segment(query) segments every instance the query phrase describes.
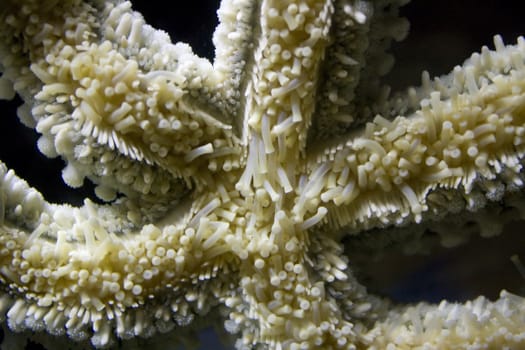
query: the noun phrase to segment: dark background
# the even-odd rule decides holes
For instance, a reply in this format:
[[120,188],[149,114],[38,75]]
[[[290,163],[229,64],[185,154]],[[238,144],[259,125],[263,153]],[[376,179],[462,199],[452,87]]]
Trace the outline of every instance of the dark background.
[[[446,74],[457,64],[461,63],[484,45],[492,46],[493,34],[501,34],[506,43],[514,43],[518,35],[525,34],[523,19],[525,12],[525,2],[517,0],[460,1],[454,0],[437,1],[415,0],[402,10],[411,22],[411,33],[404,42],[396,44],[392,50],[396,57],[396,66],[387,79],[394,88],[401,89],[413,84],[419,85],[421,71],[428,69],[431,76]],[[424,257],[407,258],[399,256],[388,257],[388,262],[372,263],[361,267],[371,280],[366,283],[377,291],[391,296],[396,300],[405,302],[426,300],[434,302],[442,298],[454,300],[465,300],[481,293],[494,298],[501,287],[516,292],[523,291],[525,281],[509,261],[509,255],[518,253],[525,262],[525,240],[518,226],[508,228],[509,233],[492,240],[477,241],[457,249],[435,253],[432,258]],[[36,148],[36,134],[19,123],[14,110],[20,101],[10,102],[0,101],[0,159],[44,194],[50,202],[80,204],[85,196],[94,197],[90,185],[80,189],[70,189],[62,183],[60,174],[64,164],[60,159],[49,160],[40,154]],[[212,33],[217,24],[216,13],[219,1],[195,0],[182,2],[154,1],[133,1],[134,7],[144,15],[148,23],[169,33],[173,41],[181,41],[189,43],[197,54],[213,59]],[[202,334],[202,349],[219,349],[216,336],[205,330]]]

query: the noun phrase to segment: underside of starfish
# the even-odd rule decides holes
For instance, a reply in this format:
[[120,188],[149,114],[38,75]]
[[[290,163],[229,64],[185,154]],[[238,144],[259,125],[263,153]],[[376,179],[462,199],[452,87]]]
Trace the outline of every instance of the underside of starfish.
[[[303,0],[223,0],[218,11],[219,23],[214,35],[215,60],[197,57],[186,43],[172,43],[167,34],[148,25],[130,2],[115,0],[0,0],[0,97],[8,100],[18,95],[24,102],[16,111],[21,122],[39,133],[38,149],[49,158],[59,157],[66,163],[61,176],[70,187],[79,187],[89,178],[101,203],[86,199],[81,207],[52,203],[0,162],[0,314],[7,327],[3,347],[23,346],[29,337],[53,349],[58,344],[102,348],[144,346],[144,338],[158,340],[160,347],[186,341],[197,328],[221,323],[239,348],[300,349],[512,348],[525,345],[525,298],[503,290],[494,302],[482,296],[462,304],[445,301],[439,303],[397,304],[367,291],[353,271],[352,258],[363,252],[372,258],[394,249],[416,254],[436,245],[455,246],[480,232],[481,236],[499,235],[505,222],[525,217],[523,161],[525,146],[525,39],[508,46],[496,35],[493,50],[485,47],[447,75],[432,79],[424,73],[421,86],[393,95],[381,79],[390,70],[393,60],[385,50],[406,36],[409,23],[398,15],[404,0]],[[512,258],[518,268],[524,269],[518,257]]]

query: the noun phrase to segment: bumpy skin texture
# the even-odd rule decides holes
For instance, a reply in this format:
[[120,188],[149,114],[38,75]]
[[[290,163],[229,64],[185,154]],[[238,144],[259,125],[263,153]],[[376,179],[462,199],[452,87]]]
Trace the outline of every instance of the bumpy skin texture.
[[[16,91],[26,103],[17,111],[21,121],[41,134],[37,147],[46,155],[66,160],[62,178],[69,186],[80,186],[86,176],[98,185],[95,193],[108,204],[100,205],[87,200],[81,208],[52,204],[0,163],[0,310],[9,329],[3,346],[23,346],[28,336],[53,348],[76,341],[78,346],[112,347],[117,339],[129,348],[140,347],[145,336],[164,348],[210,321],[209,315],[220,316],[226,330],[236,336],[236,348],[303,349],[368,348],[372,349],[514,347],[525,343],[525,298],[503,291],[494,303],[482,297],[463,304],[395,306],[367,292],[353,276],[342,243],[346,236],[377,230],[403,235],[430,227],[447,246],[466,238],[460,224],[483,224],[482,235],[498,234],[501,220],[524,215],[522,170],[525,130],[525,42],[521,37],[515,46],[505,46],[497,36],[494,51],[485,48],[444,78],[424,80],[422,88],[408,90],[406,95],[389,98],[378,79],[389,70],[391,59],[385,52],[391,41],[404,38],[408,24],[396,14],[404,1],[317,0],[285,1],[223,0],[219,12],[220,24],[215,33],[216,57],[213,63],[195,56],[186,44],[171,44],[167,35],[148,26],[127,1],[0,1],[0,96],[11,99]],[[439,220],[451,214],[459,220],[456,232],[440,228]],[[496,203],[508,210],[504,217],[489,209]]]

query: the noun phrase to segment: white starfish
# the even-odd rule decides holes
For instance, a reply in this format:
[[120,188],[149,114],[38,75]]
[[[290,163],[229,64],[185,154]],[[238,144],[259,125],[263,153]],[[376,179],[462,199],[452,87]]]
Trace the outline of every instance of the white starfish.
[[[10,331],[36,330],[98,347],[112,347],[116,338],[125,340],[128,348],[141,342],[128,339],[168,332],[176,338],[206,323],[206,317],[221,318],[227,331],[237,335],[236,348],[306,349],[311,348],[439,348],[516,347],[525,342],[525,299],[504,291],[494,303],[482,297],[463,304],[440,303],[397,306],[367,293],[352,275],[341,241],[356,234],[373,239],[374,230],[403,239],[417,230],[432,229],[446,246],[469,237],[462,225],[479,223],[485,236],[499,233],[499,222],[524,213],[522,169],[525,127],[525,40],[521,37],[515,46],[505,46],[497,36],[494,51],[484,48],[446,77],[424,80],[422,87],[390,99],[379,78],[389,70],[390,60],[385,51],[391,40],[404,38],[408,24],[397,16],[401,0],[280,1],[224,0],[219,11],[220,24],[214,35],[216,54],[213,64],[194,55],[186,44],[171,44],[167,35],[146,25],[127,1],[2,0],[0,10],[0,95],[11,99],[16,91],[26,103],[17,111],[21,121],[41,134],[37,145],[44,155],[64,158],[63,181],[75,188],[87,177],[97,184],[96,195],[109,203],[101,206],[88,200],[80,207],[51,204],[1,163],[0,169],[0,281],[4,289],[0,305]],[[440,223],[444,216],[453,216],[459,230],[445,230]],[[491,211],[495,203],[512,209],[504,217]],[[50,346],[51,341],[38,332],[30,337]]]

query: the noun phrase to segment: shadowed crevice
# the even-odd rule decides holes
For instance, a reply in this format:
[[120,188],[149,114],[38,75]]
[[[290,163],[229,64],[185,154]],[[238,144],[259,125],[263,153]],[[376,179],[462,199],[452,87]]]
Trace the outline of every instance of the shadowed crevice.
[[472,236],[466,243],[450,248],[439,247],[437,235],[427,231],[425,235],[428,245],[428,252],[410,255],[406,255],[401,251],[405,245],[401,242],[392,243],[391,247],[385,247],[375,258],[371,258],[371,254],[358,247],[349,240],[346,253],[349,257],[351,266],[360,282],[367,286],[368,292],[388,297],[395,302],[410,303],[423,301],[437,303],[444,299],[453,302],[464,302],[481,295],[493,300],[497,299],[500,291],[504,289],[514,294],[525,295],[525,281],[509,257],[516,255],[525,262],[525,238],[520,229],[522,222],[513,222],[508,224],[500,235],[489,238],[483,238],[478,235]]

